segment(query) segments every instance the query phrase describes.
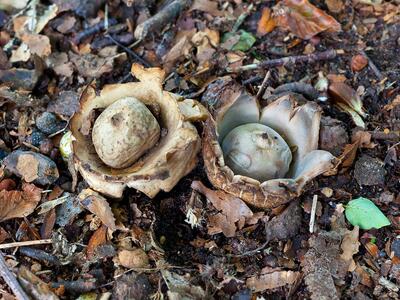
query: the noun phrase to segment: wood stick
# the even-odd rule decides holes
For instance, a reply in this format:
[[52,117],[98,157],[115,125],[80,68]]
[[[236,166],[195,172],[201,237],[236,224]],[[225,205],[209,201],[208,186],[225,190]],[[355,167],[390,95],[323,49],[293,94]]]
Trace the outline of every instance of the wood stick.
[[312,233],[314,232],[314,228],[316,212],[317,205],[318,199],[318,195],[314,195],[312,204],[310,220],[309,225],[309,232]]
[[187,0],[174,0],[173,2],[167,5],[158,12],[153,16],[147,20],[137,26],[135,30],[134,35],[137,40],[143,40],[147,38],[154,33],[160,33],[167,25],[171,23],[179,16],[182,11],[188,7],[191,1]]
[[331,49],[326,51],[313,53],[312,54],[295,56],[290,56],[281,58],[262,61],[258,63],[241,66],[234,68],[228,68],[225,70],[229,73],[237,73],[250,70],[263,69],[267,69],[280,66],[293,65],[301,63],[313,63],[317,61],[330,60],[336,58],[337,54],[336,50]]
[[367,58],[368,62],[368,64],[371,69],[379,80],[381,80],[383,79],[383,75],[382,74],[374,63],[368,56],[365,52],[366,51],[361,51],[360,53]]
[[0,244],[0,249],[5,249],[19,247],[35,245],[50,244],[52,243],[52,239],[43,239],[41,240],[34,240],[30,241],[16,242],[4,244]]
[[20,300],[30,300],[30,299],[20,285],[13,273],[9,270],[4,258],[3,254],[0,250],[0,274],[4,280],[13,292],[17,299]]

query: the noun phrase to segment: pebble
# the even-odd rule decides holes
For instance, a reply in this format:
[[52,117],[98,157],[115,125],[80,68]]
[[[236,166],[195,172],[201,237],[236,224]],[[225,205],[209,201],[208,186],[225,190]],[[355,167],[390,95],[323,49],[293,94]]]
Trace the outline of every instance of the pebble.
[[2,149],[0,149],[0,164],[4,158],[9,154],[8,152]]
[[394,239],[391,246],[391,250],[394,254],[396,257],[400,258],[400,238],[395,238],[397,239]]
[[48,112],[44,112],[36,118],[36,126],[39,130],[48,135],[54,134],[55,133],[65,128],[66,126],[66,122],[58,119],[57,118],[55,114]]
[[333,155],[337,156],[341,154],[343,148],[348,142],[349,138],[347,133],[344,127],[340,121],[329,117],[322,117],[321,122],[320,134],[319,139],[319,145],[320,143],[319,149],[328,151],[332,153]]
[[376,158],[366,155],[362,155],[355,164],[354,176],[359,185],[371,186],[376,185],[383,186],[385,181],[385,176],[386,172],[384,168],[384,164],[380,159]]
[[27,182],[32,182],[36,184],[43,185],[53,184],[59,177],[59,173],[56,164],[52,160],[45,156],[41,154],[30,151],[16,150],[10,154],[4,159],[3,164],[6,170],[20,177]]
[[36,130],[35,131],[34,130],[30,136],[28,136],[27,141],[28,143],[36,147],[39,147],[42,142],[42,141],[46,139],[46,135],[40,131]]

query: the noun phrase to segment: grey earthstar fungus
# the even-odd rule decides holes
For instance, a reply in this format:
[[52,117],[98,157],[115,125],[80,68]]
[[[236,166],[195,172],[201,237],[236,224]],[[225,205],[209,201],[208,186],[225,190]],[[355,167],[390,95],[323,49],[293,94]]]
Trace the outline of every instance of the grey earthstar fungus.
[[[338,161],[331,153],[318,149],[319,130],[322,110],[315,102],[307,101],[297,93],[287,93],[274,96],[265,107],[261,107],[257,99],[244,91],[242,87],[234,83],[229,77],[220,79],[218,84],[210,85],[203,98],[210,111],[210,116],[204,124],[203,145],[203,155],[206,172],[210,181],[215,187],[240,198],[252,205],[261,208],[268,209],[273,208],[288,202],[302,193],[306,184],[320,174],[332,173]],[[299,105],[300,101],[305,104]]]
[[87,87],[81,97],[80,104],[80,110],[75,114],[70,123],[73,159],[76,168],[87,182],[94,190],[113,197],[121,197],[124,189],[131,186],[152,198],[161,190],[169,192],[179,180],[194,168],[197,162],[197,155],[200,150],[201,142],[197,131],[192,121],[205,120],[208,116],[206,109],[197,101],[190,99],[184,99],[174,94],[162,90],[162,83],[166,73],[158,68],[150,68],[146,69],[137,64],[132,64],[132,74],[140,81],[130,83],[107,85],[99,93],[91,86]]

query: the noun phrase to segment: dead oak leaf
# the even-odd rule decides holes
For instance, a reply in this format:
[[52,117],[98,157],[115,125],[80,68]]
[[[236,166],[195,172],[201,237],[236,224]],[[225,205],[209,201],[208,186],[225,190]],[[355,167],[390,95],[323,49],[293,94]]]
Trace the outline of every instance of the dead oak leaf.
[[233,237],[237,229],[242,229],[245,224],[253,217],[253,214],[249,207],[240,199],[222,191],[215,191],[207,188],[199,181],[194,181],[192,184],[192,188],[205,196],[219,212],[216,214],[209,217],[209,234],[216,234],[222,232],[227,237]]
[[356,225],[352,231],[346,230],[343,237],[341,244],[341,250],[343,251],[340,257],[343,260],[350,263],[348,271],[353,272],[356,268],[356,264],[354,260],[353,259],[353,255],[357,253],[358,253],[360,244],[359,241],[359,227],[357,226]]
[[221,17],[225,14],[223,12],[218,9],[218,3],[217,1],[205,0],[195,0],[190,8],[189,12],[190,11],[199,10],[210,14],[215,17]]
[[22,191],[14,190],[10,191],[4,190],[0,191],[0,204],[1,208],[0,215],[0,222],[10,219],[23,217],[27,216],[33,212],[35,208],[38,204],[41,199],[41,195],[42,189],[38,188],[33,184],[23,183],[22,187]]
[[303,39],[310,39],[322,31],[337,32],[341,30],[340,24],[332,17],[313,5],[307,0],[284,0],[274,7],[274,19],[277,25],[290,31],[297,36]]
[[86,250],[87,258],[90,260],[94,257],[95,251],[98,246],[103,245],[107,242],[107,226],[103,225],[104,226],[101,226],[94,232],[89,241]]
[[90,189],[85,189],[77,196],[80,201],[81,205],[94,214],[99,217],[103,224],[107,226],[110,230],[114,231],[116,230],[115,219],[111,209],[106,199],[98,193]]

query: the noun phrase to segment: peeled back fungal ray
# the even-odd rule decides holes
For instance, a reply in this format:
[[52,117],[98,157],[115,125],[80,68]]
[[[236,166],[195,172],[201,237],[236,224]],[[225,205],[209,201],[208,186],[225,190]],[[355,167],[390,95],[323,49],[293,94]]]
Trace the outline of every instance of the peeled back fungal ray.
[[[113,197],[121,197],[125,187],[132,187],[144,193],[152,199],[160,190],[170,191],[180,179],[192,170],[197,162],[197,154],[200,149],[200,137],[191,121],[204,120],[207,116],[204,107],[195,100],[187,99],[182,99],[178,96],[162,90],[162,84],[165,74],[163,70],[156,68],[146,69],[135,63],[132,67],[132,72],[140,81],[130,83],[107,85],[97,94],[94,88],[89,86],[81,96],[79,112],[75,114],[71,121],[71,131],[74,138],[73,145],[73,157],[76,168],[87,182],[94,190]],[[100,112],[99,117],[95,117]]]
[[238,84],[232,84],[231,78],[222,78],[222,87],[216,89],[211,86],[202,99],[214,99],[210,108],[211,116],[206,122],[204,128],[203,153],[205,167],[209,180],[214,186],[238,197],[255,206],[262,208],[272,208],[283,204],[300,195],[306,183],[315,177],[330,170],[334,167],[335,157],[327,151],[318,150],[318,144],[321,110],[316,103],[309,101],[302,105],[297,104],[298,95],[293,93],[280,96],[274,101],[265,107],[261,108],[256,98],[247,94]]

